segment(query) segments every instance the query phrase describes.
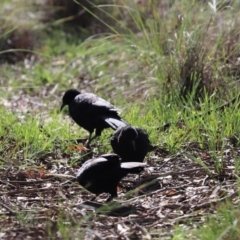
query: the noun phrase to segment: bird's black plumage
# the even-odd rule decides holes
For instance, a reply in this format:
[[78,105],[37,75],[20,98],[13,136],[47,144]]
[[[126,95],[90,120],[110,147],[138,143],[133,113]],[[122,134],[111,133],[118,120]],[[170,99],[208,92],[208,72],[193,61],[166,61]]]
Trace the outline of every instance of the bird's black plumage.
[[[101,132],[106,128],[111,128],[115,130],[120,127],[130,125],[126,121],[121,118],[116,108],[111,104],[107,101],[99,97],[92,93],[81,93],[75,89],[70,89],[65,92],[62,99],[62,103],[61,110],[65,105],[69,105],[69,114],[74,121],[80,126],[82,127],[90,133],[88,144],[95,138],[101,135]],[[95,129],[95,136],[91,137]]]
[[154,150],[155,148],[156,147],[152,146],[148,135],[146,131],[138,127],[126,126],[123,127],[121,127],[114,132],[111,138],[111,145],[113,149],[114,153],[118,154],[121,158],[123,163],[124,162],[143,162],[144,159],[147,153]]
[[125,163],[121,163],[119,156],[115,154],[105,154],[97,158],[91,159],[85,162],[79,170],[77,174],[77,179],[78,183],[91,192],[97,195],[104,193],[108,193],[112,196],[107,200],[111,200],[113,197],[117,197],[117,186],[121,179],[130,173],[139,173],[143,170],[146,165],[145,163],[129,162]]

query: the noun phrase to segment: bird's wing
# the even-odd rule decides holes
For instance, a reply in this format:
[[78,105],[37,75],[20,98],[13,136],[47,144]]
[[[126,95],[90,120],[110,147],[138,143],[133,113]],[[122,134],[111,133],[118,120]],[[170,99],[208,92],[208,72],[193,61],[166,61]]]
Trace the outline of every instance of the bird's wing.
[[89,166],[94,166],[100,164],[104,162],[106,162],[109,160],[104,157],[99,157],[97,158],[91,159],[85,162],[83,165],[84,167],[84,165]]
[[78,105],[80,103],[88,106],[88,111],[96,113],[102,113],[113,112],[118,113],[118,111],[112,104],[105,100],[99,97],[92,93],[85,93],[81,94],[80,93],[77,97],[76,95],[75,101]]
[[115,130],[119,128],[120,127],[124,127],[129,125],[125,120],[121,119],[116,119],[116,117],[112,118],[112,117],[105,116],[107,117],[103,116],[102,117],[105,121],[111,128]]
[[93,103],[92,101],[92,105],[95,107],[99,107],[103,109],[105,109],[109,111],[116,112],[118,112],[118,110],[111,104],[107,101],[103,99],[98,97]]
[[116,154],[112,153],[109,153],[101,155],[102,158],[109,159],[113,159],[114,158],[119,159],[119,156]]
[[100,165],[104,166],[106,164],[104,163],[109,164],[109,162],[113,164],[118,163],[116,164],[120,164],[119,160],[119,156],[116,154],[111,153],[107,154],[104,154],[97,158],[91,159],[85,162],[82,166],[82,168],[86,168],[84,169],[98,165]]
[[132,173],[137,174],[141,172],[147,165],[146,163],[132,162],[127,162],[125,163],[121,163],[121,168],[124,173],[125,171],[125,175],[127,173]]
[[121,163],[121,168],[128,169],[129,169],[137,167],[145,167],[148,165],[146,163],[134,162],[123,162],[125,163]]
[[87,170],[88,169],[101,164],[108,161],[107,159],[103,157],[98,157],[100,158],[91,159],[86,161],[78,171],[76,175],[77,175],[77,177],[81,175],[82,173],[83,172]]
[[101,158],[97,158],[91,159],[86,161],[78,171],[77,175],[80,175],[81,173],[82,172],[89,168],[100,164],[104,162],[105,162],[109,161],[105,158],[103,158],[99,157]]

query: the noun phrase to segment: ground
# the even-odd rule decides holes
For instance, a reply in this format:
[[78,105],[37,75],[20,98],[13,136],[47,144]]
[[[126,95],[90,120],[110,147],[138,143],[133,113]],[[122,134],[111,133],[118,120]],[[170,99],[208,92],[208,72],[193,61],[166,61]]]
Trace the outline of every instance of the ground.
[[[186,1],[131,1],[128,5],[123,1],[113,8],[105,19],[102,5],[98,5],[103,25],[92,19],[87,26],[76,27],[76,22],[65,25],[65,15],[56,20],[47,7],[42,8],[41,1],[36,5],[29,0],[27,4],[17,0],[6,0],[1,3],[2,22],[0,42],[1,51],[0,102],[0,193],[0,233],[1,239],[182,239],[239,239],[239,197],[238,193],[240,148],[239,141],[240,123],[238,94],[239,90],[239,3],[235,1],[222,2]],[[69,117],[66,108],[63,113],[59,112],[63,92],[70,88],[77,88],[83,91],[95,93],[114,104],[121,112],[121,116],[133,125],[142,127],[149,133],[152,144],[157,146],[155,151],[147,155],[145,161],[149,166],[139,175],[129,175],[120,182],[118,189],[118,197],[106,206],[107,194],[102,194],[92,203],[92,194],[82,188],[75,180],[75,173],[87,159],[112,151],[109,141],[112,130],[105,130],[101,138],[93,142],[91,151],[86,149],[74,139],[87,139],[88,133],[76,125]]]

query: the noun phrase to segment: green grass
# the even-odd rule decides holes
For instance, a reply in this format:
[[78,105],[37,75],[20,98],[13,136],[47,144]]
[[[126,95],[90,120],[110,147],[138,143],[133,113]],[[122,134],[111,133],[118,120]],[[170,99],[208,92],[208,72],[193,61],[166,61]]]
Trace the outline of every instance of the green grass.
[[[1,72],[0,103],[4,105],[0,109],[0,150],[1,176],[8,181],[7,169],[18,169],[26,172],[33,169],[39,173],[39,166],[47,170],[51,164],[53,172],[73,175],[81,161],[90,158],[72,149],[69,140],[87,136],[87,132],[77,126],[65,116],[67,111],[59,113],[62,93],[67,89],[72,87],[95,93],[108,100],[120,109],[122,117],[134,125],[146,129],[153,144],[169,152],[168,157],[189,157],[193,163],[208,169],[209,173],[224,173],[226,166],[226,154],[230,152],[234,159],[232,173],[238,174],[240,163],[238,155],[240,124],[237,102],[223,111],[214,110],[220,105],[238,95],[239,90],[238,81],[237,61],[240,44],[238,38],[239,5],[236,1],[233,6],[223,10],[219,9],[210,4],[203,4],[198,1],[181,0],[171,6],[163,7],[160,15],[152,0],[147,7],[121,1],[121,6],[100,6],[99,11],[108,15],[108,21],[101,20],[109,29],[108,34],[97,34],[85,39],[51,23],[43,24],[37,21],[38,32],[40,42],[33,51],[35,56],[30,60],[20,61],[14,64],[5,63],[0,65]],[[209,213],[196,223],[189,218],[182,224],[174,223],[171,233],[173,239],[237,239],[239,234],[238,225],[239,213],[233,203],[223,204],[213,214]],[[79,229],[89,230],[86,225],[94,229],[94,221],[102,222],[104,217],[88,214],[79,216],[69,206],[73,203],[80,202],[87,197],[82,190],[67,191],[63,188],[57,192],[52,204],[59,199],[57,210],[59,214],[51,212],[49,216],[58,216],[55,222],[46,221],[44,226],[49,235],[55,237],[58,230],[63,238],[71,236],[79,237]],[[5,24],[1,31],[0,41],[17,27],[21,30],[34,25],[31,18],[15,24],[25,8],[34,13],[36,9],[19,2],[9,0],[1,3],[4,7],[7,2],[17,7],[9,17],[4,17]],[[93,148],[96,155],[112,151],[108,140],[112,130],[105,130],[98,141],[100,145]],[[33,226],[29,218],[39,216],[35,213],[27,214],[19,213],[17,220],[20,226]],[[193,80],[193,91],[186,92],[185,101],[179,93],[187,78]],[[160,166],[166,159],[157,153],[150,153],[147,160],[154,158]],[[167,122],[173,123],[167,132],[155,130]],[[188,146],[195,141],[200,147],[197,151]],[[57,186],[63,182],[54,179],[49,185]],[[237,137],[235,147],[230,146],[233,135]],[[163,230],[147,228],[148,233],[160,232]],[[210,163],[204,159],[203,154],[208,154],[211,159]],[[181,127],[175,124],[181,119],[185,122]],[[37,197],[50,197],[45,193],[39,193]],[[205,94],[202,98],[196,97],[200,91]],[[197,82],[204,84],[199,91]],[[4,187],[5,192],[12,190]],[[10,11],[2,8],[5,13]],[[183,18],[177,18],[180,13]],[[211,114],[205,114],[211,109]],[[238,184],[238,178],[233,180]],[[47,204],[43,199],[42,205]],[[111,8],[111,13],[107,12]]]

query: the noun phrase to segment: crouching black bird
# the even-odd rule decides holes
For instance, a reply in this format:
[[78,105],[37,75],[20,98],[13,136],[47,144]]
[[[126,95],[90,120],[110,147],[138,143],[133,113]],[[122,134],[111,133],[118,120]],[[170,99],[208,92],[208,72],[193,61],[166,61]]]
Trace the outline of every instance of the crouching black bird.
[[[121,118],[116,108],[111,104],[105,100],[91,93],[81,93],[75,89],[70,89],[65,92],[62,99],[62,105],[60,111],[62,110],[65,105],[69,105],[69,114],[74,121],[80,126],[82,127],[90,133],[87,145],[89,145],[92,140],[97,137],[100,136],[103,129],[107,128],[111,128],[115,130],[119,127],[129,125],[126,121]],[[95,129],[95,136],[91,137],[94,131]]]
[[113,151],[121,157],[123,163],[124,162],[143,162],[144,159],[147,153],[153,151],[156,147],[152,146],[148,135],[146,131],[138,127],[126,126],[122,127],[121,127],[114,132],[111,138],[111,144]]
[[146,165],[145,163],[129,162],[125,163],[121,163],[119,156],[115,154],[105,154],[97,158],[91,159],[85,162],[79,170],[76,177],[79,184],[81,185],[89,191],[93,193],[97,196],[102,193],[109,193],[110,195],[107,201],[113,200],[111,199],[117,196],[117,186],[121,179],[130,173],[134,173],[138,174],[143,170]]

